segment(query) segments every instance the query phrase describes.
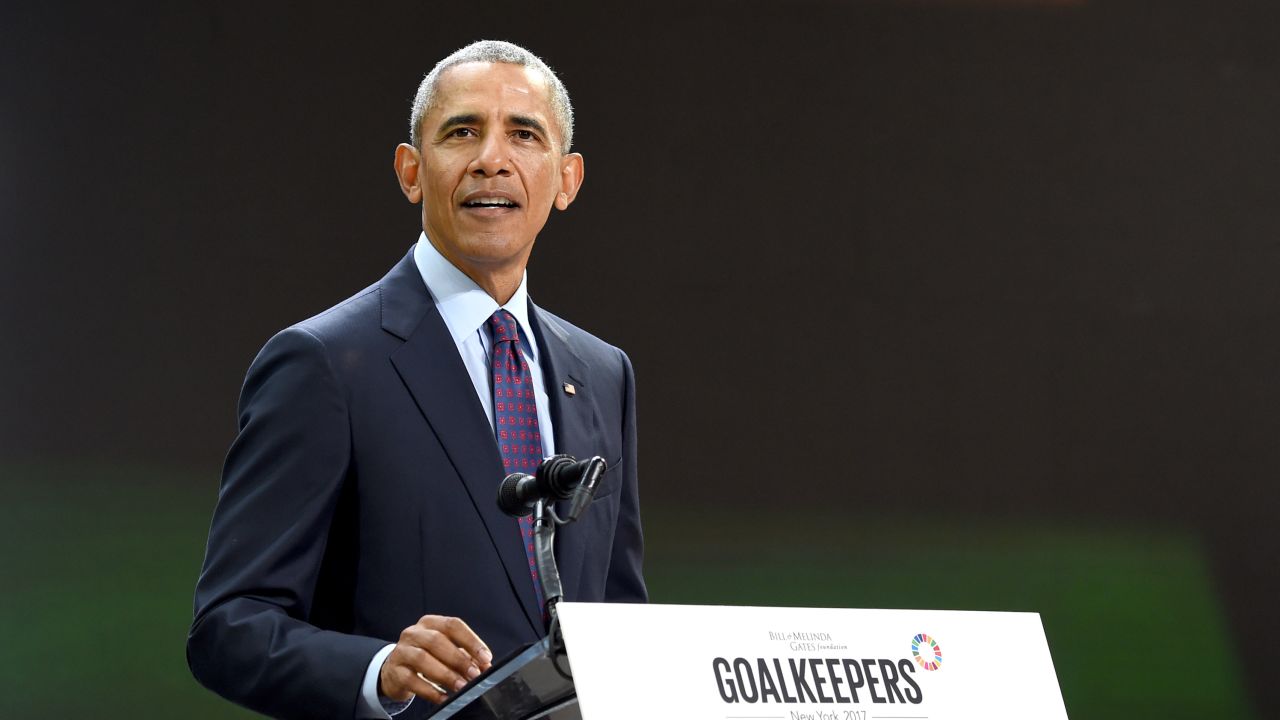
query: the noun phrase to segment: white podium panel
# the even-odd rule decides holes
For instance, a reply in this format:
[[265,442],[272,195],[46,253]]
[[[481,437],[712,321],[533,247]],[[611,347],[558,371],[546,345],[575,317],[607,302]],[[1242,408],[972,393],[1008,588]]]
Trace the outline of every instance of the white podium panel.
[[1033,613],[560,603],[560,619],[584,720],[651,720],[655,718],[714,720],[1063,720],[1067,717],[1039,615]]

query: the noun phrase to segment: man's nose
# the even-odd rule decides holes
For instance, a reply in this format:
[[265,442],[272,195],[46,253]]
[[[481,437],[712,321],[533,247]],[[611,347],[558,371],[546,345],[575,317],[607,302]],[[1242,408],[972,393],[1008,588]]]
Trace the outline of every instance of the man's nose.
[[507,147],[502,134],[488,133],[483,139],[469,169],[472,175],[483,177],[489,177],[507,175],[511,174],[509,148]]

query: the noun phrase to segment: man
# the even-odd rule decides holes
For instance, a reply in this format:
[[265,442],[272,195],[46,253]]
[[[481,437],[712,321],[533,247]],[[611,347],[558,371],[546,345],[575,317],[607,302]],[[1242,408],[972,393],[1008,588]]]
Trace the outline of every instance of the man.
[[410,143],[397,147],[394,167],[406,198],[422,205],[423,234],[408,255],[373,287],[271,338],[248,370],[240,402],[240,431],[228,455],[188,641],[188,663],[199,682],[238,703],[276,717],[420,717],[491,663],[543,634],[541,600],[519,523],[496,509],[496,488],[509,469],[531,470],[537,458],[554,452],[603,457],[610,464],[593,503],[577,523],[561,530],[555,550],[569,601],[645,601],[636,472],[634,380],[625,354],[529,302],[524,266],[552,207],[567,210],[583,181],[583,157],[571,151],[572,109],[562,84],[541,60],[516,45],[485,41],[446,57],[424,80],[414,103]]

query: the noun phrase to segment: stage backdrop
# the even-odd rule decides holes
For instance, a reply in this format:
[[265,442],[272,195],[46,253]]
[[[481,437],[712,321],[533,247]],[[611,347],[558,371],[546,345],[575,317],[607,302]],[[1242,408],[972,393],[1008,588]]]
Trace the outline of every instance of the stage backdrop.
[[0,620],[0,716],[59,714],[237,716],[189,679],[182,651],[193,589],[243,372],[267,337],[374,282],[417,238],[418,216],[398,192],[390,166],[417,82],[436,59],[477,38],[502,38],[530,46],[559,71],[574,96],[587,183],[570,212],[552,218],[536,246],[529,282],[537,301],[629,351],[638,373],[648,573],[655,602],[1040,611],[1072,717],[1271,717],[1280,698],[1263,651],[1276,635],[1280,433],[1280,202],[1280,16],[1270,3],[1076,1],[730,2],[726,0],[633,4],[406,3],[332,11],[257,3],[6,3],[0,10]]

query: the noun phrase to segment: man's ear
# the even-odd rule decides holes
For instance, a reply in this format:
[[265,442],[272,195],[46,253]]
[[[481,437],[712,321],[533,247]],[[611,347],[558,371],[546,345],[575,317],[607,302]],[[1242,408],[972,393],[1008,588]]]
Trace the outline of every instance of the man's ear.
[[560,210],[566,210],[576,197],[584,177],[584,164],[582,155],[578,153],[567,153],[560,160],[560,190],[555,199],[555,206]]
[[421,157],[419,151],[410,144],[402,143],[396,147],[394,163],[394,167],[402,192],[411,203],[418,204],[422,199],[422,192],[418,180],[418,175],[421,164]]

